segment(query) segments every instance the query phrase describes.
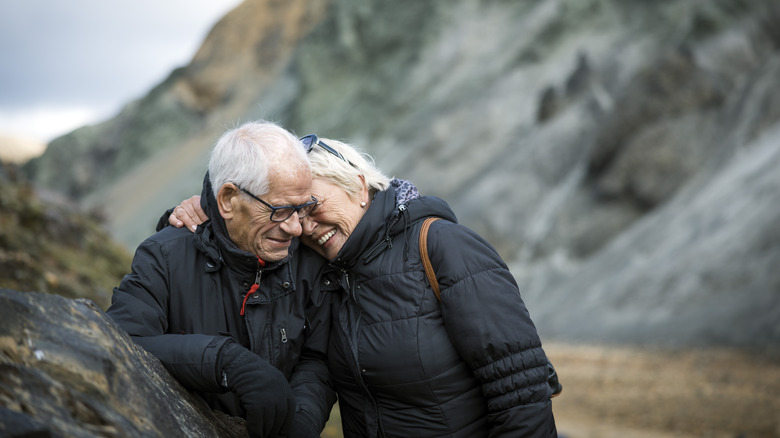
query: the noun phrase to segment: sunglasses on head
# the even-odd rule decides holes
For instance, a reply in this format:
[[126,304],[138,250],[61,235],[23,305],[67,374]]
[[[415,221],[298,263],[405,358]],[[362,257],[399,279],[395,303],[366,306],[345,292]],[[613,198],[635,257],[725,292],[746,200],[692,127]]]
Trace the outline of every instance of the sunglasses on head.
[[332,147],[328,145],[324,142],[319,139],[316,135],[312,134],[299,138],[304,147],[307,154],[310,153],[314,146],[317,145],[321,147],[331,154],[354,167],[356,166],[348,160],[340,153]]

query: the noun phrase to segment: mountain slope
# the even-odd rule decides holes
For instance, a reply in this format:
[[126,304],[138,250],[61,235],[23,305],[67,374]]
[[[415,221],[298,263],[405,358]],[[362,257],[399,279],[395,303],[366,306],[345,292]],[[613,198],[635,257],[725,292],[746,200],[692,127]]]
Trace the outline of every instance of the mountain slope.
[[[780,174],[759,163],[774,163],[780,143],[780,35],[775,24],[780,18],[780,5],[768,0],[660,1],[576,0],[382,1],[374,0],[293,1],[247,0],[216,25],[191,63],[113,119],[53,141],[45,155],[25,167],[39,183],[63,189],[87,207],[105,210],[113,235],[132,248],[152,231],[160,212],[199,190],[210,146],[225,128],[256,117],[275,120],[297,133],[344,139],[367,150],[388,173],[414,181],[424,193],[445,197],[461,220],[492,241],[510,264],[543,336],[684,345],[699,343],[777,348],[780,328],[774,309],[780,305],[780,272],[768,268],[780,255],[774,226],[780,207],[772,193]],[[751,215],[734,215],[733,204]]]

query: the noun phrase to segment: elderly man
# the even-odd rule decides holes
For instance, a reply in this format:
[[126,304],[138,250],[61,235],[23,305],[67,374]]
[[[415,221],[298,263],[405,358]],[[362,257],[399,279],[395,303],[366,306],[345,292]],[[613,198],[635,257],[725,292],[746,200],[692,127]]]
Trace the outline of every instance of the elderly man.
[[[137,249],[130,272],[115,289],[108,313],[141,346],[157,357],[181,384],[201,396],[214,409],[246,418],[250,436],[318,436],[335,398],[328,385],[325,355],[330,314],[322,296],[313,296],[303,273],[318,263],[315,255],[297,244],[301,229],[299,219],[309,213],[316,203],[310,192],[311,170],[302,145],[292,134],[271,122],[251,122],[226,132],[214,146],[200,201],[211,220],[199,226],[194,234],[185,229],[166,227],[146,240]],[[293,259],[289,254],[300,251]]]

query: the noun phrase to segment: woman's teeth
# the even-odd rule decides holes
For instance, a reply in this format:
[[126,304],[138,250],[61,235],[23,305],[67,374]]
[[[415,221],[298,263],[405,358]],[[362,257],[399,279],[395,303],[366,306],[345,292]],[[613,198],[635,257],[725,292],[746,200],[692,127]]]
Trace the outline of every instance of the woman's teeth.
[[324,245],[324,244],[328,239],[334,235],[336,231],[335,230],[331,230],[318,239],[317,242],[320,245]]

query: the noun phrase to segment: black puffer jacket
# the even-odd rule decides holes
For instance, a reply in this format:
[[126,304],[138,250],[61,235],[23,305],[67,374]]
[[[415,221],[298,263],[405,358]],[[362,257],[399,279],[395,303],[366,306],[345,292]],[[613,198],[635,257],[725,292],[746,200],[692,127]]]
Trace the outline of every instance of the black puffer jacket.
[[[429,197],[416,198],[398,209],[395,188],[378,193],[369,209],[329,268],[341,272],[343,295],[334,307],[333,324],[328,355],[331,373],[338,392],[345,437],[555,437],[556,433],[547,381],[546,355],[512,276],[495,250],[475,233],[457,223],[453,213],[443,201]],[[442,302],[438,302],[426,279],[420,260],[418,238],[422,219],[434,215],[446,219],[434,222],[429,232],[429,254],[441,286]]]
[[[238,249],[228,238],[224,222],[219,214],[207,175],[202,194],[202,206],[212,220],[201,225],[194,234],[185,229],[167,227],[143,242],[135,253],[131,271],[114,291],[108,314],[133,337],[134,341],[161,360],[174,377],[186,387],[199,393],[212,407],[233,415],[244,416],[233,393],[218,394],[224,392],[217,377],[216,362],[218,350],[232,337],[283,372],[291,381],[299,410],[303,410],[312,422],[322,427],[324,422],[314,420],[326,418],[336,397],[329,386],[325,353],[328,338],[330,309],[323,301],[327,294],[313,294],[311,280],[324,262],[320,257],[294,240],[290,250],[295,256],[261,267],[255,255]],[[260,279],[258,292],[246,297],[256,278]],[[245,315],[240,314],[245,305]]]

